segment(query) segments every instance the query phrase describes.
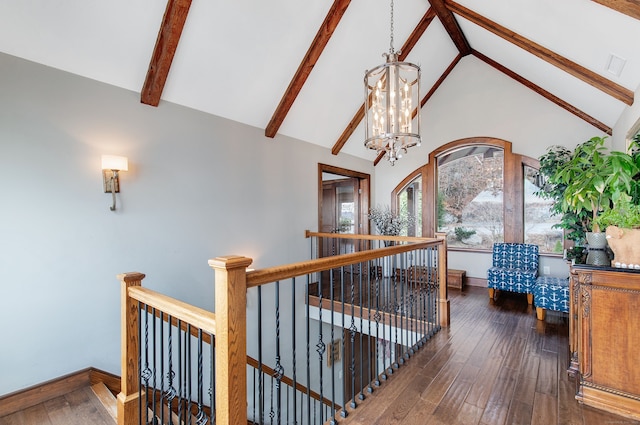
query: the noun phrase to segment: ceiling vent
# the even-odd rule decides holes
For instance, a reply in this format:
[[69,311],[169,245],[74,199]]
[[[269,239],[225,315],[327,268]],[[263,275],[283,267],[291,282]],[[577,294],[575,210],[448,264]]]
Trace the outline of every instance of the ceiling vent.
[[623,69],[626,63],[626,59],[624,59],[612,53],[610,53],[606,68],[607,72],[617,77],[621,75]]

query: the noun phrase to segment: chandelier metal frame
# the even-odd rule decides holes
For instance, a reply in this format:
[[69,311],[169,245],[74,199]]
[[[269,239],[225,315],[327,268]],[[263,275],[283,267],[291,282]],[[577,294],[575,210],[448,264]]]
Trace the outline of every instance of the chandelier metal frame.
[[365,72],[364,80],[365,90],[365,140],[364,144],[366,148],[374,150],[379,154],[383,152],[392,165],[411,147],[421,145],[420,129],[420,83],[421,71],[419,66],[408,62],[399,62],[398,57],[402,52],[394,50],[393,43],[393,0],[391,0],[390,52],[382,55],[387,58],[385,63]]

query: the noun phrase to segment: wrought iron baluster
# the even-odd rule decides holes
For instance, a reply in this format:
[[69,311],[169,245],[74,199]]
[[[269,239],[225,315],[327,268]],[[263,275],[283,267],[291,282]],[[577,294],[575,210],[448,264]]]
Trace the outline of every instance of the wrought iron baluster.
[[[172,416],[171,417],[172,405],[173,401],[176,396],[177,392],[174,387],[174,383],[175,373],[173,369],[173,335],[171,322],[172,320],[172,316],[168,315],[167,323],[168,335],[168,371],[166,376],[167,378],[167,389],[164,395],[167,400],[167,415],[169,416],[168,420],[170,425],[173,425]],[[164,411],[164,407],[162,410]]]
[[[424,276],[419,281],[421,298],[420,302],[420,306],[422,322],[421,327],[422,325],[422,342],[425,343],[428,338],[428,315],[427,310],[428,300],[427,287],[424,281]],[[419,264],[420,270],[426,270],[425,255],[425,250],[423,249],[420,253],[420,262]]]
[[[292,409],[293,407],[293,418],[297,418],[297,410],[296,395],[297,391],[296,389],[297,379],[296,356],[296,307],[296,302],[295,298],[296,294],[296,282],[295,278],[291,278],[291,291],[292,295],[291,300],[291,317],[290,324],[291,322],[292,354],[292,371],[293,391],[292,395],[293,399]],[[287,425],[289,422],[289,408],[287,408]]]
[[[198,331],[198,348],[197,359],[198,377],[197,386],[198,384],[197,393],[197,410],[196,421],[197,425],[203,425],[207,423],[207,418],[205,413],[203,409],[204,402],[203,385],[203,336],[202,331],[200,328]],[[186,424],[189,417],[187,414],[185,418],[185,422]],[[191,423],[190,418],[188,423]],[[188,413],[191,411],[189,409]]]
[[[349,329],[350,338],[351,354],[350,365],[349,369],[351,374],[351,386],[352,388],[351,393],[352,397],[350,407],[354,409],[357,407],[356,399],[355,395],[357,391],[356,389],[355,364],[355,337],[357,329],[355,325],[355,294],[353,274],[353,266],[350,266],[350,293],[351,315],[351,321]],[[343,327],[344,325],[344,299],[343,301]],[[344,418],[346,415],[346,409],[342,409]],[[348,359],[344,359],[345,363]]]
[[192,361],[192,340],[190,337],[192,331],[192,327],[189,323],[187,326],[187,333],[188,337],[187,340],[187,344],[185,348],[186,356],[186,370],[190,371],[186,375],[187,379],[187,383],[186,404],[187,402],[186,410],[190,415],[192,410],[192,402],[193,398],[192,393],[193,386],[192,379],[192,371],[193,369],[191,361]]
[[[149,398],[150,394],[149,389],[149,381],[153,376],[153,372],[150,367],[149,358],[149,318],[150,314],[148,305],[144,305],[144,318],[145,316],[144,325],[144,368],[140,368],[141,372],[141,379],[144,380],[144,390],[145,395],[143,404],[142,396],[140,399],[140,416],[142,419],[142,412],[144,412],[145,423],[149,423],[148,412]],[[143,388],[141,385],[140,388]]]
[[[406,298],[406,289],[404,284],[402,280],[400,280],[400,300],[398,304],[398,309],[396,315],[400,314],[400,355],[396,357],[398,357],[398,362],[400,365],[404,364],[405,358],[407,357],[406,352],[406,327],[405,322],[406,314],[405,316]],[[397,282],[397,276],[394,280],[394,282]],[[397,315],[396,317],[396,324],[397,322]]]
[[[334,271],[333,268],[330,272],[330,302],[331,308],[330,312],[331,316],[330,318],[331,322],[331,329],[330,333],[331,337],[330,339],[331,347],[333,347],[334,341],[334,319],[335,315],[334,300]],[[335,374],[334,372],[335,364],[336,363],[332,362],[331,371],[331,402],[332,406],[331,411],[331,425],[337,424],[335,417],[336,410],[335,395]],[[329,355],[333,357],[333,352],[330,352]]]
[[[437,319],[436,324],[438,332],[441,328],[440,323],[440,315],[441,313],[436,300],[436,313]],[[434,252],[434,259],[436,270],[438,269],[439,259],[437,255],[438,254],[437,250],[432,248]],[[437,286],[436,286],[438,298],[439,298],[440,289],[440,285],[444,283],[440,281],[439,274],[437,277]]]
[[[156,351],[156,347],[158,346],[157,335],[157,329],[158,319],[156,316],[156,310],[154,307],[151,311],[153,318],[153,386],[151,400],[152,407],[151,411],[154,419],[155,420],[157,410],[156,406],[157,402],[156,392],[158,387],[158,369],[157,365],[158,363],[158,359]],[[162,371],[160,371],[160,382],[162,382]],[[160,323],[162,323],[162,319],[160,319]],[[160,341],[162,341],[162,337],[160,337]]]
[[398,330],[399,328],[398,323],[398,319],[399,305],[398,300],[397,281],[394,279],[392,279],[393,291],[393,309],[392,314],[393,314],[394,334],[394,341],[392,346],[394,354],[393,355],[394,357],[393,368],[391,368],[390,375],[394,368],[399,368],[398,360],[399,356],[397,352],[398,342]]
[[[415,354],[415,335],[413,331],[414,323],[413,319],[414,297],[414,291],[413,284],[406,277],[406,271],[405,273],[405,279],[403,279],[403,284],[406,288],[407,298],[406,314],[407,328],[407,352],[409,357]],[[412,253],[404,253],[403,259],[405,270],[409,263]]]
[[[310,341],[310,293],[311,275],[307,275],[305,294],[306,302],[306,333],[305,337],[306,341],[306,372],[307,392],[306,396],[307,412],[307,423],[311,424],[311,398],[310,394],[311,388],[311,380]],[[321,286],[321,282],[319,281],[317,286]]]
[[[376,311],[374,317],[376,324],[376,377],[380,377],[382,380],[386,380],[385,350],[383,344],[382,355],[382,372],[378,368],[378,359],[380,356],[380,341],[381,341],[379,333],[381,319],[383,317],[380,312],[380,305],[381,291],[380,289],[381,279],[377,274],[375,279],[376,291]],[[385,332],[384,323],[382,326],[382,331],[383,335],[382,340],[384,345]],[[376,378],[375,386],[380,386],[380,380]]]
[[[177,408],[178,412],[178,419],[182,421],[183,411],[183,405],[186,395],[186,377],[192,372],[186,368],[186,356],[184,355],[182,350],[183,344],[186,344],[186,338],[188,338],[187,334],[182,331],[181,320],[177,320],[178,344],[177,350],[178,352],[177,359],[178,357],[178,404]],[[183,375],[183,369],[184,371],[184,378]]]
[[[372,361],[372,352],[373,354],[373,358],[377,364],[377,359],[374,351],[372,351],[372,330],[371,332],[372,315],[371,280],[371,276],[368,272],[366,276],[367,293],[368,315],[368,334],[367,343],[368,347],[367,351],[369,359],[369,361]],[[369,367],[368,392],[371,393],[373,392],[373,388],[371,384],[374,380],[377,380],[377,366],[375,376],[372,376],[372,369],[370,365]],[[370,263],[365,263],[364,266],[368,271],[370,268]]]
[[[319,385],[320,386],[319,390],[320,396],[322,399],[324,395],[323,374],[323,356],[326,350],[326,345],[323,341],[323,322],[322,318],[323,308],[323,288],[322,275],[320,275],[320,281],[318,285],[319,307],[318,334],[318,342],[316,345],[316,351],[318,354]],[[324,422],[324,417],[320,411],[321,418],[321,422]],[[315,408],[315,402],[314,404],[314,410]],[[315,413],[314,416],[315,419]]]
[[[365,372],[363,369],[363,348],[364,320],[364,309],[362,296],[363,290],[363,277],[362,272],[363,270],[362,263],[358,263],[357,268],[357,272],[359,287],[359,297],[360,325],[359,343],[360,345],[360,389],[359,400],[365,400],[364,391],[365,384],[364,380],[365,376]],[[367,377],[369,377],[369,371],[367,371]]]
[[264,425],[264,414],[265,410],[264,399],[264,388],[263,365],[263,358],[262,353],[263,349],[262,338],[262,286],[258,286],[257,290],[258,294],[258,367],[258,371],[259,381],[258,385],[259,407],[259,414],[258,419],[260,425]]
[[252,417],[251,419],[252,423],[255,423],[256,417],[256,400],[257,396],[256,391],[256,382],[257,369],[253,368],[253,376],[252,397]]
[[275,309],[276,331],[276,352],[274,373],[276,396],[276,408],[277,424],[280,425],[282,416],[281,407],[281,380],[284,375],[284,369],[281,363],[280,348],[280,281],[275,281]]

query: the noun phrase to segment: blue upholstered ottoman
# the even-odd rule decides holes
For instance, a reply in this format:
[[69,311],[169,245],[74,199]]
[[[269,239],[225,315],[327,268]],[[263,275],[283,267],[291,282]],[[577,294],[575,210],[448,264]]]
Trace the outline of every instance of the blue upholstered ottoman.
[[564,312],[569,312],[569,279],[556,277],[544,276],[540,276],[536,280],[533,290],[534,300],[538,320],[544,320],[546,310],[550,310]]

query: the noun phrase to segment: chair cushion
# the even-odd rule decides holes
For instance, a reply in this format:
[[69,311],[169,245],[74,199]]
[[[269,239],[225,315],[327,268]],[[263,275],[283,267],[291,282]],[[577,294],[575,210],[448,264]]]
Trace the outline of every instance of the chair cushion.
[[537,274],[537,268],[535,271],[519,270],[511,268],[491,267],[488,271],[487,283],[489,288],[492,288],[506,291],[522,293],[532,293],[534,287],[536,282]]
[[534,306],[550,310],[564,312],[569,312],[569,279],[556,277],[540,276],[537,280],[533,290],[534,298]]

